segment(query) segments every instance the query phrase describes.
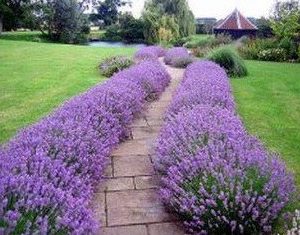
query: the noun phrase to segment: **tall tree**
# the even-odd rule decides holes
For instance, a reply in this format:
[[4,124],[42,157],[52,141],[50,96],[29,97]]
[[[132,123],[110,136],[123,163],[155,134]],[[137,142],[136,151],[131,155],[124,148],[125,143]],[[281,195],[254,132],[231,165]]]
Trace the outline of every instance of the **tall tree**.
[[2,22],[4,30],[14,30],[18,28],[19,27],[26,27],[26,25],[24,25],[26,19],[28,20],[32,15],[32,1],[30,0],[0,0],[0,22]]
[[99,4],[97,11],[99,11],[98,12],[97,16],[99,20],[103,20],[104,24],[107,26],[111,25],[117,22],[118,18],[118,16],[119,8],[128,4],[130,5],[131,3],[131,1],[121,0],[105,0]]
[[299,1],[297,0],[292,0],[288,1],[277,1],[275,5],[272,22],[272,28],[274,33],[277,37],[281,39],[284,38],[296,39],[300,40],[300,10]]
[[195,21],[194,16],[190,9],[186,0],[148,0],[145,5],[144,11],[142,16],[147,25],[145,28],[145,36],[148,42],[158,42],[160,35],[165,34],[164,38],[170,37],[170,33],[172,38],[184,37],[195,33]]

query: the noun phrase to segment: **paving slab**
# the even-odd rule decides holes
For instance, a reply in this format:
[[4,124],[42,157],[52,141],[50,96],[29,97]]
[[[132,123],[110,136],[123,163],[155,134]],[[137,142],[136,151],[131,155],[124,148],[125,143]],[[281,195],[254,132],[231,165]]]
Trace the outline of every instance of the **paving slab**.
[[134,179],[131,177],[124,177],[120,178],[114,178],[108,179],[104,182],[101,185],[97,191],[100,192],[113,191],[130,190],[134,189]]
[[159,179],[157,175],[153,175],[155,176],[140,176],[134,177],[134,180],[136,189],[147,189],[158,188],[159,183]]
[[111,192],[107,193],[107,212],[108,226],[126,225],[135,224],[141,224],[158,222],[169,221],[173,218],[166,212],[164,207],[158,197],[156,190],[150,189],[148,190],[138,190],[115,192]]
[[186,234],[183,229],[180,225],[180,224],[172,222],[173,223],[166,223],[150,224],[148,228],[149,232],[149,235],[186,235]]
[[136,225],[132,226],[128,226],[112,227],[108,227],[102,228],[100,233],[98,234],[101,235],[148,235],[147,233],[147,229],[145,225]]
[[145,140],[129,140],[125,142],[120,144],[119,147],[112,152],[112,156],[119,156],[119,157],[131,155],[146,155],[150,154],[150,149],[152,146],[153,142],[149,141],[151,140],[143,139]]
[[154,175],[155,172],[149,155],[140,155],[136,156],[116,157],[113,158],[114,164],[114,176],[116,177],[141,176]]

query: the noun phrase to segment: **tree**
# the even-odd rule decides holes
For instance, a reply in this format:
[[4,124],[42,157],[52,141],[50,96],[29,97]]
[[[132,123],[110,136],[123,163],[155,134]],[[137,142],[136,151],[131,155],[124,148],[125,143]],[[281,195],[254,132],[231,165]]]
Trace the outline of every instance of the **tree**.
[[145,29],[145,36],[148,42],[151,43],[158,42],[162,37],[165,39],[171,37],[175,39],[179,37],[183,37],[188,36],[195,33],[195,21],[194,16],[190,9],[186,0],[148,0],[145,5],[144,11],[142,16],[146,24]]
[[257,33],[258,37],[262,38],[266,38],[271,37],[274,35],[273,32],[271,25],[271,21],[269,19],[262,17],[256,20],[256,25],[258,29]]
[[40,22],[43,22],[40,29],[44,34],[48,36],[50,40],[57,41],[65,43],[70,43],[74,44],[79,43],[86,41],[86,36],[89,32],[88,19],[84,13],[86,0],[79,2],[75,0],[47,0],[45,3],[41,0],[40,4],[37,9],[37,13],[39,17]]
[[2,25],[5,30],[15,30],[19,27],[27,27],[26,22],[31,22],[31,17],[33,17],[32,10],[32,1],[30,0],[0,0],[0,25]]
[[300,30],[300,14],[299,1],[298,1],[290,0],[292,1],[284,2],[277,2],[275,5],[272,22],[271,26],[275,35],[280,39],[284,38],[288,38],[293,39],[299,38]]
[[103,0],[105,1],[101,2],[97,10],[98,12],[97,16],[99,20],[102,20],[106,26],[108,26],[116,23],[118,19],[118,11],[121,6],[124,6],[128,4],[130,5],[131,3],[130,1],[120,0]]

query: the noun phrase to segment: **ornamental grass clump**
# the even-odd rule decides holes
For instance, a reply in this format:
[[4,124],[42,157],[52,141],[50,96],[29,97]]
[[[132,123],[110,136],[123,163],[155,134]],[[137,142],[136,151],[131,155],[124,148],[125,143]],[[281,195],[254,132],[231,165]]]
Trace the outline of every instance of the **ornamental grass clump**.
[[174,47],[170,49],[166,52],[164,59],[165,64],[170,65],[172,65],[173,64],[175,60],[177,60],[181,58],[188,58],[190,57],[189,53],[187,49],[183,47]]
[[293,178],[288,174],[284,165],[274,157],[270,157],[262,148],[258,147],[253,151],[243,142],[234,148],[226,146],[221,142],[220,144],[215,143],[200,150],[194,157],[186,158],[179,164],[170,168],[167,175],[163,180],[163,185],[161,191],[161,196],[168,207],[178,213],[190,233],[197,234],[270,234],[272,230],[272,225],[284,207],[290,201],[290,196],[294,191],[294,186]]
[[119,142],[128,137],[129,133],[129,126],[132,122],[134,117],[141,112],[146,101],[151,96],[160,94],[170,81],[170,77],[164,68],[158,63],[154,61],[146,61],[116,74],[104,83],[66,102],[54,112],[37,123],[19,132],[17,136],[0,149],[0,234],[90,234],[96,232],[97,224],[89,207],[95,186],[103,176],[111,152]]
[[243,77],[248,75],[248,71],[246,66],[242,58],[232,49],[228,47],[220,47],[210,52],[208,56],[207,57],[209,60],[213,61],[218,64],[225,69],[229,76],[236,77]]
[[191,64],[186,70],[184,77],[177,90],[167,113],[166,123],[161,130],[160,136],[157,141],[155,166],[162,177],[160,193],[162,200],[169,209],[177,214],[190,234],[271,234],[274,226],[281,213],[293,198],[295,190],[294,181],[292,175],[288,173],[285,166],[278,157],[268,152],[259,141],[248,134],[236,113],[229,82],[226,72],[213,62],[202,61]]
[[108,58],[101,62],[99,66],[99,67],[101,74],[107,77],[111,77],[112,75],[133,65],[133,61],[131,58],[123,56],[114,56],[109,58]]
[[143,47],[138,50],[135,54],[134,58],[139,61],[144,60],[158,59],[159,57],[163,57],[165,54],[166,53],[164,48],[160,46],[146,46],[148,47]]
[[168,113],[172,116],[187,108],[191,108],[196,105],[200,104],[220,107],[225,108],[234,112],[235,106],[233,98],[231,92],[230,82],[228,77],[225,72],[221,67],[214,63],[209,61],[199,61],[195,62],[188,66],[185,72],[183,80],[178,88],[169,108]]

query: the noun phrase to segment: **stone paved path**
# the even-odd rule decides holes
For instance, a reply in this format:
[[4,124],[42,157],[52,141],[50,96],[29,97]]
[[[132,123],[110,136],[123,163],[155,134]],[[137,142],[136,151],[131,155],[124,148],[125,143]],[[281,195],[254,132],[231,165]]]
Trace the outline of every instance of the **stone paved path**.
[[133,139],[123,143],[112,153],[111,162],[107,170],[107,178],[98,189],[93,203],[93,207],[98,220],[100,220],[102,227],[98,234],[109,235],[184,235],[183,231],[176,222],[174,217],[167,213],[164,208],[157,195],[158,178],[155,174],[152,162],[154,156],[153,152],[154,150],[153,145],[156,138],[163,123],[164,114],[172,98],[172,95],[181,79],[185,70],[166,67],[172,78],[171,83],[158,100],[149,104],[142,117],[136,119],[132,126],[132,130]]

